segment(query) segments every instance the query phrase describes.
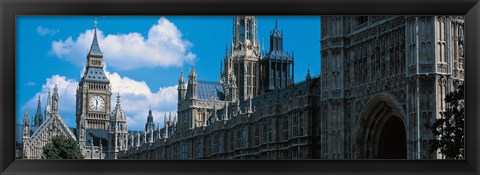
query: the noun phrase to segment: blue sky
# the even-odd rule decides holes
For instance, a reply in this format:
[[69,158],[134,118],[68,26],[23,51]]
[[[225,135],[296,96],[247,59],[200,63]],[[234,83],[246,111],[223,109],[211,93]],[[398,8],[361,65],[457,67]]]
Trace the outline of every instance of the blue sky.
[[[119,92],[122,97],[122,105],[127,117],[127,123],[130,130],[143,129],[149,109],[151,105],[155,122],[163,126],[163,117],[170,112],[176,113],[176,87],[181,70],[187,74],[192,64],[195,64],[199,80],[218,81],[220,61],[224,58],[226,45],[230,47],[232,35],[232,16],[97,16],[97,30],[99,37],[99,43],[104,55],[104,59],[114,94]],[[75,127],[75,90],[85,65],[87,52],[93,38],[94,16],[71,16],[67,17],[53,16],[42,17],[38,16],[19,16],[17,20],[16,46],[17,50],[16,95],[17,123],[21,123],[26,110],[32,118],[35,114],[38,96],[41,97],[43,113],[48,91],[52,91],[55,84],[59,86],[60,100],[59,113],[70,127]],[[265,42],[265,50],[269,49],[269,34],[275,27],[275,21],[278,20],[278,28],[283,31],[284,39],[284,50],[295,53],[295,82],[304,80],[308,67],[314,76],[318,75],[320,67],[320,16],[258,16],[257,20],[258,24],[258,37],[261,43]]]

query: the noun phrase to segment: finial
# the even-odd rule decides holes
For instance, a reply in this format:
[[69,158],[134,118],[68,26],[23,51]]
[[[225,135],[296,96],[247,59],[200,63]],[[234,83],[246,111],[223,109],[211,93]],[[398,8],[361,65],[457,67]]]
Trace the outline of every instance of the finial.
[[308,63],[307,76],[306,78],[309,79],[311,78],[310,73],[309,65]]
[[94,28],[97,28],[97,25],[98,21],[97,23],[97,17],[95,17],[94,20]]
[[121,97],[118,91],[117,94],[117,104],[120,104],[120,97]]
[[222,68],[223,62],[221,59],[220,64],[220,76],[222,76],[222,70],[223,66]]
[[277,16],[275,23],[275,27],[277,30],[278,26],[278,18]]

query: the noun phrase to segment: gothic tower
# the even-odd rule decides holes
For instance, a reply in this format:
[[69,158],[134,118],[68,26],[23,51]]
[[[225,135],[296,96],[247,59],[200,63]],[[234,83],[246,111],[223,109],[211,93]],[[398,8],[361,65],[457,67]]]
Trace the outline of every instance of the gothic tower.
[[52,110],[51,103],[51,99],[50,92],[49,90],[47,98],[47,102],[45,110],[45,117],[47,121],[48,119],[52,113],[51,110]]
[[108,136],[109,141],[108,144],[108,159],[117,159],[120,151],[126,151],[128,148],[128,130],[126,122],[126,116],[124,112],[120,103],[120,96],[121,95],[117,94],[117,103],[114,109],[110,115],[110,124]]
[[262,78],[262,91],[271,91],[277,89],[282,89],[293,83],[293,70],[294,72],[293,63],[293,56],[283,51],[283,34],[278,29],[278,23],[276,22],[275,29],[271,32],[270,37],[270,49],[268,54],[263,58],[261,62],[262,66],[261,72]]
[[25,112],[24,116],[23,127],[23,135],[22,139],[23,151],[23,159],[28,159],[29,157],[29,153],[28,151],[30,150],[28,146],[28,145],[30,141],[30,121],[28,113],[29,112]]
[[44,120],[41,110],[41,105],[40,96],[38,96],[37,111],[35,115],[34,122],[34,126],[38,126],[36,127],[40,126],[43,122]]
[[[77,128],[94,129],[107,130],[109,125],[109,119],[111,103],[111,94],[110,82],[105,74],[103,60],[103,56],[97,39],[96,20],[95,24],[93,40],[87,56],[87,62],[84,74],[80,81],[77,89],[76,98],[77,107],[76,108],[76,118]],[[84,140],[85,138],[80,137],[81,129],[77,130],[77,136],[79,136],[79,140]],[[85,126],[81,126],[84,122]]]
[[[185,100],[185,98],[187,87],[185,83],[185,79],[183,74],[183,70],[180,76],[179,81],[179,82],[177,90],[178,90],[178,100],[179,102],[184,100]],[[181,103],[177,103],[179,104]]]
[[229,83],[229,80],[233,78],[233,74],[236,78],[235,85],[238,88],[239,100],[245,100],[258,94],[259,84],[260,65],[261,57],[257,38],[257,26],[255,16],[237,16],[234,21],[233,28],[233,33],[231,51],[229,55],[227,55],[224,61],[225,67],[223,74],[225,75],[224,82]]
[[187,98],[192,99],[197,99],[198,91],[197,91],[198,89],[197,74],[194,66],[192,66],[192,69],[190,73],[189,73],[187,89]]
[[147,141],[148,142],[152,143],[153,141],[153,137],[155,125],[153,121],[153,117],[151,109],[150,108],[147,119],[147,123],[145,125],[145,132],[148,136]]
[[52,113],[55,114],[53,115],[58,114],[59,104],[59,99],[58,88],[56,84],[55,83],[54,90],[54,91],[52,95]]
[[[342,144],[340,144],[333,146],[332,143],[337,142],[344,142],[345,136],[349,135],[351,127],[346,127],[346,122],[350,121],[344,114],[345,105],[344,98],[344,86],[349,86],[350,81],[344,83],[344,74],[349,74],[349,71],[344,71],[344,58],[349,58],[345,55],[344,32],[345,17],[339,16],[321,16],[321,23],[322,27],[321,34],[321,70],[321,102],[321,123],[325,123],[320,128],[322,136],[321,143],[321,158],[328,159],[341,159],[345,158],[345,151],[349,148]],[[338,121],[333,124],[326,124],[333,121]],[[355,74],[361,76],[360,72]],[[359,19],[363,19],[363,17],[358,17]],[[362,22],[358,24],[364,24],[363,20]],[[359,69],[358,71],[363,71]]]

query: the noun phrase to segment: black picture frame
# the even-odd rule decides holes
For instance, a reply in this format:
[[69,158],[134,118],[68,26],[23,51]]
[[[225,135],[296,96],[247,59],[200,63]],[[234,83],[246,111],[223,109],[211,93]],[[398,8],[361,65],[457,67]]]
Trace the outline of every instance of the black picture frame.
[[[292,174],[434,174],[480,174],[479,149],[479,101],[478,84],[480,80],[479,62],[480,54],[479,44],[480,38],[480,5],[477,0],[319,0],[202,0],[162,0],[158,1],[148,0],[106,0],[102,1],[94,0],[41,0],[37,1],[27,0],[0,0],[1,23],[0,36],[1,40],[0,55],[0,174],[115,174],[119,173],[128,174]],[[15,19],[16,15],[465,15],[465,40],[466,60],[465,65],[466,143],[465,147],[466,155],[466,160],[284,160],[279,161],[269,160],[156,160],[149,161],[140,160],[15,160],[15,35]]]

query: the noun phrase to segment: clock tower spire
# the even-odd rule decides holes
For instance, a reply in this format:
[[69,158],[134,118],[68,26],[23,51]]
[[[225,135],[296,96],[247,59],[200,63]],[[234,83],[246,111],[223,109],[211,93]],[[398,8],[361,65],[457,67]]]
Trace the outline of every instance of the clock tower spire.
[[[87,54],[87,61],[84,74],[79,83],[77,90],[76,99],[77,99],[76,116],[77,128],[93,129],[108,130],[109,124],[110,124],[111,92],[110,82],[105,73],[103,59],[103,54],[100,48],[100,45],[97,34],[97,22],[95,18],[94,25],[94,31],[92,43]],[[81,136],[80,129],[76,135]]]

